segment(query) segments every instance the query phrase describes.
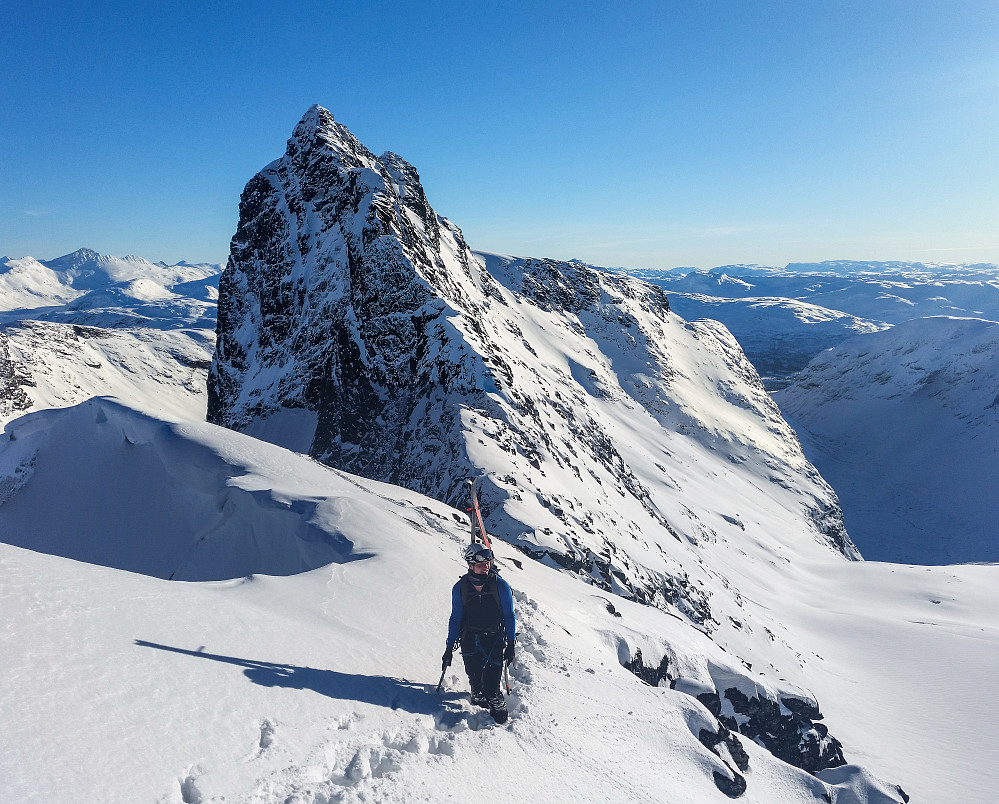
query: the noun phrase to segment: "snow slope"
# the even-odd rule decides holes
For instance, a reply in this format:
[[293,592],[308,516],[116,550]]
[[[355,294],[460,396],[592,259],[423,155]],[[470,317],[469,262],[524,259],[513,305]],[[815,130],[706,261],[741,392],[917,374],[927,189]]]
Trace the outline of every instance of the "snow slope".
[[[129,543],[164,575],[187,552],[187,565],[220,580],[196,583],[164,580],[108,567],[92,552],[87,563],[3,544],[0,633],[9,667],[0,695],[7,749],[0,755],[0,791],[11,801],[442,801],[483,795],[483,780],[496,780],[489,801],[723,801],[713,774],[732,779],[738,763],[725,742],[712,751],[697,737],[719,732],[718,720],[690,693],[713,685],[778,690],[786,701],[815,702],[793,682],[745,666],[699,631],[666,613],[618,598],[613,607],[591,587],[498,546],[520,619],[519,660],[512,670],[512,720],[502,728],[464,702],[464,679],[451,670],[442,696],[434,692],[445,629],[447,592],[458,574],[466,529],[457,511],[411,492],[349,476],[279,448],[203,423],[167,423],[99,398],[67,410],[38,412],[8,428],[0,458],[6,468],[32,452],[31,469],[0,507],[3,531],[19,504],[59,493],[67,471],[90,444],[106,454],[46,525],[101,525],[110,541]],[[999,649],[992,566],[929,570],[840,561],[834,574],[825,563],[798,565],[803,584],[792,591],[758,590],[764,603],[777,607],[801,653],[801,669],[823,687],[822,709],[850,726],[852,758],[888,770],[916,800],[986,801],[998,780],[989,740],[963,740],[967,722],[990,722],[995,700],[962,694],[988,679]],[[809,776],[743,737],[745,802],[901,801],[899,790],[853,764]],[[132,523],[154,504],[167,506],[156,519],[183,521],[192,502],[214,500],[214,525],[192,555],[184,539],[171,543],[172,559],[156,555],[170,535],[138,533]],[[249,574],[240,545],[246,521],[267,522],[252,535],[260,556],[301,555],[302,541],[334,545],[333,562],[280,576]],[[653,663],[667,653],[680,679],[676,690],[647,686],[621,665],[639,649]],[[912,654],[926,644],[964,664],[945,684]],[[65,426],[81,432],[80,444],[58,435]],[[108,497],[107,486],[119,482],[126,493]]]
[[934,317],[902,323],[887,331],[854,339],[817,357],[793,384],[775,397],[805,442],[807,454],[836,489],[843,506],[847,527],[867,558],[924,564],[999,560],[999,531],[996,526],[995,507],[999,489],[999,324],[989,320]]
[[27,320],[0,327],[0,425],[32,410],[70,406],[96,396],[117,396],[152,412],[171,417],[203,419],[206,411],[205,379],[214,344],[214,333],[205,330],[128,328],[120,329],[78,326]]

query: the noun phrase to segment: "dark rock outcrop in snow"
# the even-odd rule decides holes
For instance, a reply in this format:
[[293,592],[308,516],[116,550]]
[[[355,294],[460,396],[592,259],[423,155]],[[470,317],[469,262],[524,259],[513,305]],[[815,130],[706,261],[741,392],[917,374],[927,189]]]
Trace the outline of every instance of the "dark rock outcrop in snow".
[[24,375],[19,366],[11,361],[7,336],[0,331],[0,415],[7,417],[16,411],[27,410],[31,403],[23,387],[31,379]]

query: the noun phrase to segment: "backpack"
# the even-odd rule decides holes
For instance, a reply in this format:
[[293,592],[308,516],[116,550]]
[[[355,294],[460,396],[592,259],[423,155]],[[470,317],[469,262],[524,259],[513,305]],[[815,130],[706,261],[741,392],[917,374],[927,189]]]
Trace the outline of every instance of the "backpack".
[[496,628],[483,629],[470,627],[467,623],[470,601],[480,598],[480,594],[472,591],[471,584],[466,575],[461,576],[459,589],[464,613],[462,630],[484,631],[503,630],[504,613],[497,586],[497,575],[494,568],[491,568],[484,585],[482,594],[489,594],[495,600],[498,619]]

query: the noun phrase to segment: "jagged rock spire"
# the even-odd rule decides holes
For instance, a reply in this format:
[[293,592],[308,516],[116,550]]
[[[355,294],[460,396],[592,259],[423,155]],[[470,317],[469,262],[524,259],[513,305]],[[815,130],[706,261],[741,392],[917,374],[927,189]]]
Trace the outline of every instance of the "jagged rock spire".
[[[771,478],[775,504],[815,538],[851,555],[835,496],[804,458],[798,443],[731,334],[715,323],[688,324],[671,315],[664,291],[632,278],[595,270],[581,263],[472,254],[459,229],[430,207],[415,168],[391,151],[376,157],[324,109],[313,106],[298,124],[284,155],[249,181],[240,201],[240,220],[220,287],[217,350],[209,378],[209,420],[310,453],[320,461],[353,473],[404,486],[462,507],[465,476],[486,474],[479,488],[492,533],[603,587],[673,610],[707,626],[719,619],[701,586],[698,545],[721,528],[747,529],[739,516],[726,515],[713,527],[684,505],[675,476],[701,472],[695,462],[723,460],[721,471],[745,465],[746,489],[758,490],[759,478]],[[692,440],[700,457],[673,458],[673,450],[686,454]]]

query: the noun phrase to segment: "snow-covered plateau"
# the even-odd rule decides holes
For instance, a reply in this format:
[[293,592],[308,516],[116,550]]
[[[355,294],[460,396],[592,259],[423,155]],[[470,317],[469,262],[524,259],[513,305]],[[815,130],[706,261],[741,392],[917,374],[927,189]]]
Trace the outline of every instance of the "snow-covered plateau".
[[912,319],[935,316],[970,317],[999,321],[999,264],[954,265],[892,262],[838,262],[792,264],[782,268],[748,265],[725,266],[706,271],[682,271],[633,270],[628,272],[669,290],[672,308],[686,319],[711,318],[721,321],[737,338],[771,390],[782,388],[819,353],[859,334],[880,331]]
[[[6,683],[0,688],[0,799],[21,802],[430,802],[458,800],[640,802],[991,802],[999,789],[994,730],[999,702],[989,691],[999,665],[999,569],[993,564],[922,566],[859,560],[833,489],[814,467],[736,339],[716,320],[686,321],[661,289],[629,276],[572,263],[471,252],[458,228],[430,208],[414,168],[395,154],[373,155],[325,110],[314,106],[297,127],[285,154],[247,183],[228,267],[172,265],[81,251],[57,260],[0,260],[0,612]],[[453,665],[438,692],[451,586],[463,570],[467,476],[476,476],[503,574],[513,589],[519,634],[505,726],[469,705],[466,679]],[[854,399],[881,404],[869,385],[887,373],[894,393],[939,398],[987,440],[997,405],[979,412],[941,368],[978,378],[996,366],[986,322],[857,325],[874,344],[868,366],[848,342],[837,351],[858,368]],[[846,422],[817,361],[781,404],[797,398],[808,455],[825,431],[813,413],[829,406]],[[907,339],[919,343],[904,384],[890,356]]]

